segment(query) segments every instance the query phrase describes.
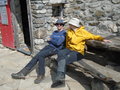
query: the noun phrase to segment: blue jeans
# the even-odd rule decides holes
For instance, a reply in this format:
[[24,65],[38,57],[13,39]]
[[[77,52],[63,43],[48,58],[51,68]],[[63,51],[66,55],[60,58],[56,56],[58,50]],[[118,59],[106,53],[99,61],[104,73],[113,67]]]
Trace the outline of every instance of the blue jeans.
[[63,49],[58,52],[58,56],[57,60],[58,64],[57,72],[61,72],[65,73],[66,69],[66,65],[67,65],[75,61],[81,60],[84,56],[78,52],[70,50],[66,48],[67,49]]
[[32,60],[24,67],[30,70],[38,63],[38,75],[46,74],[45,73],[45,58],[52,55],[56,54],[57,52],[56,48],[53,47],[49,45],[47,46],[45,46],[34,58],[33,56]]

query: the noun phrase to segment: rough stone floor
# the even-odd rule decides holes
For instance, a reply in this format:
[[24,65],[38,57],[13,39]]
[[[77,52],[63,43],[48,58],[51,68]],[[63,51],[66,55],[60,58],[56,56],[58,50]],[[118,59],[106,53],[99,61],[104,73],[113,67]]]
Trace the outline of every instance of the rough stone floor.
[[[45,77],[46,76],[44,80],[39,84],[34,84],[34,80],[36,77],[36,71],[34,70],[27,76],[25,80],[16,80],[11,78],[11,73],[14,73],[18,71],[22,68],[28,63],[31,58],[30,56],[27,56],[23,54],[16,51],[10,50],[6,48],[2,49],[0,49],[0,90],[90,90],[88,85],[86,84],[89,84],[87,80],[85,81],[82,77],[82,75],[78,76],[75,76],[75,72],[74,74],[70,73],[69,72],[67,76],[66,74],[66,83],[65,87],[55,88],[54,89],[50,88],[51,84],[52,84],[52,80],[51,77],[53,77],[53,80],[54,78],[51,73],[50,69],[47,66],[46,69],[46,73]],[[82,81],[82,85],[81,83]],[[79,80],[80,79],[82,80]]]

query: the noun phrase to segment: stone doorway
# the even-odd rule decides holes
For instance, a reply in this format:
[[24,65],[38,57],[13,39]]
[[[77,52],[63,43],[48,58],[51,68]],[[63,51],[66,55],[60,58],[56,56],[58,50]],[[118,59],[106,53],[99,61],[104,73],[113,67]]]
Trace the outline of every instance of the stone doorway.
[[30,8],[31,10],[29,2],[30,4],[30,1],[28,0],[13,0],[11,1],[15,1],[11,3],[13,4],[14,2],[14,9],[12,5],[11,4],[12,8],[13,18],[14,27],[15,33],[14,31],[15,35],[16,49],[21,52],[28,55],[31,55],[33,51],[33,40],[32,36],[31,19]]

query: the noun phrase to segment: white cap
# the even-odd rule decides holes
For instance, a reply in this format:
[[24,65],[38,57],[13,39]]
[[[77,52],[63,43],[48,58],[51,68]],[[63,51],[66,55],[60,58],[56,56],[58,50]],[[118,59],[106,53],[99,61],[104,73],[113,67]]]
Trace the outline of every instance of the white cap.
[[72,18],[68,23],[74,26],[79,27],[80,27],[80,23],[79,25],[80,21],[80,20],[76,18]]

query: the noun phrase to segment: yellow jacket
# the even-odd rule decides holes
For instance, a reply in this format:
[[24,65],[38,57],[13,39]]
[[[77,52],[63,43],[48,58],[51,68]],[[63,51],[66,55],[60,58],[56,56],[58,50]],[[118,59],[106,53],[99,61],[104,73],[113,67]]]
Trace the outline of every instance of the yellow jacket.
[[66,40],[66,48],[70,49],[71,50],[76,51],[82,54],[83,55],[84,55],[85,41],[88,40],[98,40],[102,41],[104,38],[98,35],[91,34],[91,33],[86,30],[85,29],[82,25],[81,27],[79,27],[76,31],[68,29],[70,30],[67,31]]

